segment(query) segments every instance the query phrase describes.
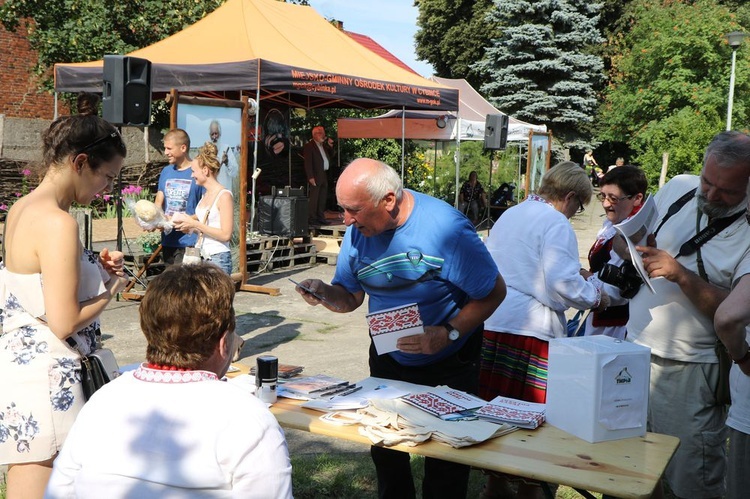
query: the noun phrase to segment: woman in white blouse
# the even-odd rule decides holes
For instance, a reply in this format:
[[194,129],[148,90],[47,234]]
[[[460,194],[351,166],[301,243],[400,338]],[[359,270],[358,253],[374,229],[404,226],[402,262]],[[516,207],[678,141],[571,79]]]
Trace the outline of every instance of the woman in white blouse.
[[[573,162],[562,162],[543,175],[538,194],[532,194],[522,203],[507,210],[494,226],[487,241],[487,247],[506,283],[508,295],[489,319],[485,321],[480,376],[480,395],[488,401],[499,395],[532,402],[546,403],[548,340],[566,335],[565,311],[570,307],[578,309],[605,308],[610,301],[602,289],[602,283],[587,271],[582,271],[579,259],[577,239],[569,221],[576,213],[581,213],[592,197],[593,190],[585,171]],[[491,476],[485,491],[487,497],[501,496],[510,486],[502,478]],[[541,487],[524,482],[519,487],[519,497],[543,497]]]
[[195,231],[201,233],[195,247],[199,247],[203,257],[223,269],[226,273],[231,274],[232,270],[232,264],[229,244],[233,229],[233,197],[231,191],[225,188],[216,179],[221,167],[220,163],[217,157],[217,148],[212,142],[206,142],[199,150],[197,155],[192,164],[192,176],[198,185],[205,188],[205,192],[197,207],[193,216],[178,216],[174,221],[174,225],[177,230],[184,232]]

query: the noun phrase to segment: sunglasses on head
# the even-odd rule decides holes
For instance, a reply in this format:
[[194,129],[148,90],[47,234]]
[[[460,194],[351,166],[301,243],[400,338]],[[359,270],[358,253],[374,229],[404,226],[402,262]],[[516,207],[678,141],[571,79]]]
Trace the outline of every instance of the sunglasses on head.
[[118,141],[122,142],[120,134],[115,130],[108,134],[90,143],[79,150],[76,154],[76,156],[94,148],[95,147],[106,142],[118,140]]

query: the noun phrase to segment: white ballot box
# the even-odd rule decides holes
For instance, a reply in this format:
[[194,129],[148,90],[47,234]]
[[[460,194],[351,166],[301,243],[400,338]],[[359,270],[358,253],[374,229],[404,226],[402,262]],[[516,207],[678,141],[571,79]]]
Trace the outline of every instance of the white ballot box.
[[546,407],[546,419],[548,423],[589,442],[598,442],[645,435],[650,373],[650,348],[604,336],[590,336],[552,339],[549,344],[549,362]]

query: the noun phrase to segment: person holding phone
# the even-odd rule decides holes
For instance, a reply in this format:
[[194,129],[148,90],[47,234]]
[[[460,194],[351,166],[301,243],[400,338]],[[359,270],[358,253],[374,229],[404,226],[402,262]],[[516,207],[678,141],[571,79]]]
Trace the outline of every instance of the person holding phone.
[[124,255],[118,251],[101,250],[98,255],[84,248],[80,241],[78,224],[68,211],[74,204],[89,205],[97,195],[110,193],[124,163],[126,146],[114,126],[95,115],[96,107],[86,107],[76,115],[57,118],[42,135],[45,174],[40,184],[11,207],[5,223],[3,260],[0,266],[0,376],[3,380],[0,396],[0,465],[8,465],[6,492],[9,499],[42,497],[56,457],[85,401],[81,383],[81,357],[96,349],[100,315],[108,304],[127,283],[123,270]]
[[[468,219],[447,203],[402,187],[400,178],[392,167],[377,160],[362,158],[354,161],[344,169],[336,188],[347,228],[331,285],[316,279],[303,280],[297,290],[310,305],[322,305],[330,310],[343,313],[353,311],[363,304],[367,293],[369,311],[374,312],[416,302],[424,325],[424,333],[403,337],[398,340],[396,351],[379,355],[372,342],[369,351],[370,376],[433,386],[444,385],[470,393],[477,393],[479,362],[483,322],[505,297],[505,285],[490,255]],[[373,445],[371,454],[377,473],[379,497],[415,498],[415,487],[408,454]],[[468,466],[427,457],[422,485],[423,497],[466,497],[470,470]]]

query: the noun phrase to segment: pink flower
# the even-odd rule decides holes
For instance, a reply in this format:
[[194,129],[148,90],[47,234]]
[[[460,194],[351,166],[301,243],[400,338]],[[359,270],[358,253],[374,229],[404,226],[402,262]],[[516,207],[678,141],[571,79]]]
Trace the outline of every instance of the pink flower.
[[103,197],[103,199],[105,202],[109,202],[111,198],[111,195],[105,194]]
[[0,204],[0,210],[5,211],[7,211],[9,207],[6,204],[2,203],[4,204]]
[[31,175],[31,171],[28,169],[24,169],[22,172],[23,176],[27,176]]

